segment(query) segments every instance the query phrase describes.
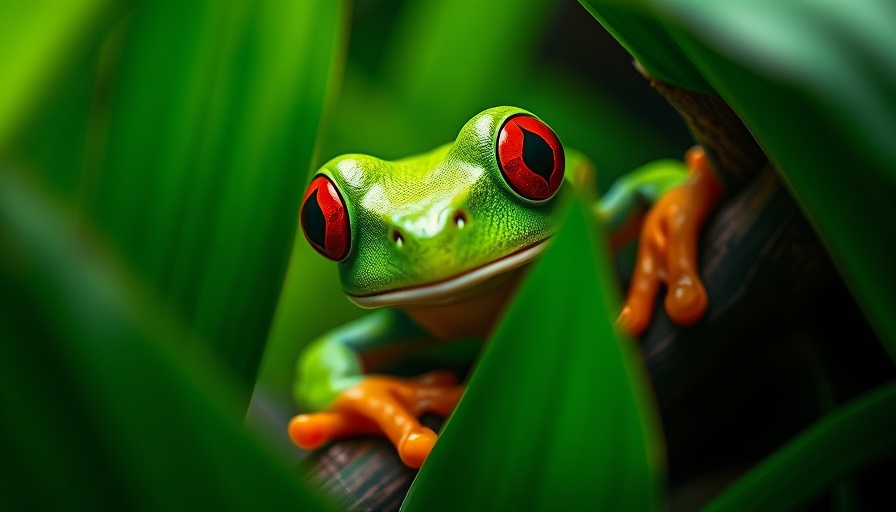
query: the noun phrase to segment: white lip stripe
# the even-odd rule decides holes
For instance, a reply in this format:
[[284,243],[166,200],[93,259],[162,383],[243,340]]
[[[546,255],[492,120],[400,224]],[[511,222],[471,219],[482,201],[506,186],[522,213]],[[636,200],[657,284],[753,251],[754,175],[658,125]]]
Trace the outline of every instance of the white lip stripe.
[[349,299],[361,307],[370,308],[405,305],[409,304],[430,305],[439,305],[449,303],[462,291],[486,281],[491,278],[518,268],[533,260],[547,248],[549,240],[545,240],[524,250],[515,253],[447,280],[431,284],[385,292],[380,294],[368,296],[358,296],[348,295]]

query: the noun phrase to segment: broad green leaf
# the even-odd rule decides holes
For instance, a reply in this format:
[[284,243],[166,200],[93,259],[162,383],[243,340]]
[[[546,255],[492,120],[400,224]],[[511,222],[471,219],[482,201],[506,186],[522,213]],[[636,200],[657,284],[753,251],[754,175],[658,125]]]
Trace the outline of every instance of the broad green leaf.
[[146,2],[136,5],[121,40],[114,71],[107,78],[111,95],[94,107],[104,126],[88,150],[100,154],[98,169],[86,168],[81,194],[91,200],[89,209],[135,269],[162,295],[166,304],[179,314],[190,332],[206,342],[236,377],[247,401],[254,382],[293,240],[302,193],[327,97],[339,71],[343,2],[312,0],[297,2],[221,2],[208,0],[184,3]]
[[185,331],[171,319],[90,229],[67,216],[68,205],[51,201],[49,195],[5,167],[0,169],[0,405],[3,411],[3,474],[0,485],[0,508],[7,510],[324,510],[324,504],[303,487],[287,467],[241,427],[234,411],[239,409],[238,388],[222,371],[214,357],[200,345],[187,346]]
[[892,313],[896,303],[896,246],[890,233],[896,232],[896,218],[892,208],[896,190],[896,145],[892,144],[896,127],[896,55],[896,5],[886,0],[869,0],[858,3],[801,0],[789,2],[761,1],[748,5],[726,0],[709,4],[687,0],[663,0],[663,8],[676,28],[676,38],[722,97],[734,108],[780,171],[788,187],[815,228],[867,316],[887,346],[891,356],[896,358],[896,317]]
[[593,233],[603,234],[588,222],[583,206],[577,202],[549,250],[531,272],[488,345],[471,378],[465,394],[412,487],[402,510],[653,510],[659,508],[663,461],[659,428],[645,375],[632,340],[617,335],[612,324],[618,305],[606,251],[596,251]]
[[0,50],[0,110],[0,162],[41,171],[44,180],[66,195],[76,197],[86,158],[85,145],[91,129],[91,106],[94,96],[104,93],[97,87],[97,74],[104,73],[102,51],[110,33],[120,32],[121,21],[129,9],[120,1],[89,1],[79,2],[57,1],[21,2],[0,2],[0,33],[4,34],[5,43]]
[[[403,12],[386,57],[386,81],[400,108],[414,123],[414,128],[424,134],[428,147],[443,143],[442,123],[459,128],[476,113],[490,107],[506,104],[507,91],[525,87],[531,75],[527,60],[539,35],[547,28],[544,22],[556,9],[556,3],[544,0],[496,0],[488,2],[473,0],[428,0],[412,2]],[[419,148],[418,153],[430,148]]]
[[[690,64],[676,63],[680,70],[693,66],[743,120],[782,175],[789,188],[818,233],[864,311],[891,353],[896,358],[896,318],[893,314],[896,285],[896,245],[889,233],[896,232],[896,217],[891,210],[896,191],[896,146],[892,141],[896,128],[896,32],[891,21],[896,19],[896,5],[886,0],[870,0],[854,3],[833,0],[761,1],[747,3],[729,0],[708,3],[695,0],[657,0],[649,4],[654,15],[645,26],[625,23],[613,28],[635,54],[652,53],[653,36],[660,34],[683,52]],[[588,0],[592,10],[599,13],[624,11],[628,8],[616,0]],[[642,6],[630,8],[642,15]],[[650,33],[643,39],[640,29]]]
[[823,491],[843,478],[854,474],[896,453],[896,383],[889,383],[858,398],[834,411],[788,443],[741,478],[708,505],[704,511],[745,511],[770,509],[793,510],[807,505]]
[[77,62],[79,54],[97,42],[96,28],[101,28],[116,9],[117,2],[110,0],[86,0],[74,2],[65,0],[22,2],[8,1],[0,2],[0,31],[3,35],[4,44],[0,46],[0,112],[0,150],[7,150],[13,132],[19,128],[29,113],[47,93],[67,83],[65,73],[73,61]]

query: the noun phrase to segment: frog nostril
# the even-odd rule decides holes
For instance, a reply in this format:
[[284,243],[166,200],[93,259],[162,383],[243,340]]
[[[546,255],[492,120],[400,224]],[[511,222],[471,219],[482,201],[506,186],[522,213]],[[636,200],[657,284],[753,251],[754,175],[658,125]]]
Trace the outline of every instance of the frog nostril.
[[397,247],[401,248],[404,242],[404,238],[400,230],[394,228],[391,233],[391,235],[393,242]]
[[463,229],[468,222],[468,218],[466,213],[463,209],[458,209],[454,215],[453,220],[458,229]]

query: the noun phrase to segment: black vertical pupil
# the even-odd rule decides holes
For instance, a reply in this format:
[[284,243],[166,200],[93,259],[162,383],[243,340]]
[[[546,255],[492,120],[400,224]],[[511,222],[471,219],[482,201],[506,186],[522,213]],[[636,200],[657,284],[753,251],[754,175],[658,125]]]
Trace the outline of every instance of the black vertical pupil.
[[309,239],[320,247],[325,249],[326,233],[326,220],[324,215],[318,202],[318,191],[316,188],[308,198],[302,211],[302,225],[305,232]]
[[523,150],[522,154],[523,160],[527,167],[535,173],[544,178],[546,182],[550,183],[550,177],[554,169],[554,158],[553,151],[547,142],[538,134],[531,132],[520,126],[524,137],[523,142]]

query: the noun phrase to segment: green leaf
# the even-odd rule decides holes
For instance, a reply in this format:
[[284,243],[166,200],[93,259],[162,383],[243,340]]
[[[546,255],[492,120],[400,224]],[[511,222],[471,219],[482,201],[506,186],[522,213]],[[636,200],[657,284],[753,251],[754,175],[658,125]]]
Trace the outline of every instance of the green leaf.
[[91,230],[64,214],[69,205],[50,201],[49,195],[3,166],[0,170],[0,326],[4,342],[0,344],[0,406],[4,412],[2,446],[4,471],[0,483],[0,508],[14,510],[282,510],[288,508],[324,511],[324,504],[310,494],[278,459],[244,431],[234,411],[239,409],[238,389],[201,345],[188,346],[185,330],[161,308]]
[[686,0],[663,0],[663,9],[676,28],[677,39],[720,95],[734,108],[779,170],[789,188],[816,230],[858,301],[886,345],[891,356],[896,359],[896,317],[891,313],[896,305],[896,243],[890,234],[896,232],[896,217],[891,210],[896,193],[896,145],[892,144],[896,127],[896,34],[890,21],[896,18],[896,5],[886,0],[870,0],[855,4],[829,0],[780,2],[769,0],[753,2],[748,7],[739,2],[724,1],[707,4]]
[[653,15],[642,25],[630,21],[643,14],[643,5],[628,7],[615,0],[589,0],[590,8],[597,13],[633,12],[614,31],[635,55],[652,54],[656,37],[681,50],[686,58],[674,61],[677,72],[695,69],[740,116],[782,175],[786,184],[817,231],[848,285],[892,355],[896,359],[896,317],[891,313],[896,305],[896,243],[890,233],[896,232],[896,217],[891,213],[896,190],[896,146],[892,141],[896,128],[896,39],[891,20],[896,19],[896,5],[886,0],[870,0],[854,4],[835,0],[755,1],[748,4],[739,1],[659,0],[650,3]]
[[64,74],[60,71],[68,69],[71,61],[78,61],[79,54],[97,43],[97,28],[101,28],[116,10],[116,2],[109,0],[86,0],[74,2],[62,0],[35,2],[0,2],[0,31],[4,38],[4,44],[0,46],[0,112],[0,149],[7,150],[12,135],[21,125],[43,97],[64,82]]
[[738,480],[707,506],[704,511],[743,511],[771,509],[794,510],[806,505],[831,485],[896,453],[896,383],[889,383],[858,398],[834,411],[791,441]]
[[430,140],[428,144],[434,146],[441,143],[444,135],[432,131],[434,118],[436,128],[443,120],[458,129],[472,116],[486,108],[505,104],[503,98],[507,91],[524,86],[529,77],[525,63],[537,38],[546,27],[543,21],[556,7],[556,3],[545,0],[495,0],[488,2],[473,0],[428,0],[411,3],[403,12],[387,55],[386,81],[402,109],[415,121],[416,128],[439,140]]
[[632,341],[617,335],[612,324],[618,305],[606,251],[595,251],[594,232],[602,240],[602,232],[590,224],[582,204],[577,202],[550,248],[529,275],[475,369],[466,392],[409,493],[403,510],[653,510],[659,508],[663,461],[658,422],[645,376]]
[[89,200],[89,209],[128,260],[180,316],[190,332],[205,340],[235,376],[248,403],[292,244],[303,187],[312,160],[322,113],[340,68],[344,3],[325,0],[294,2],[220,2],[207,0],[187,3],[148,2],[137,4],[120,41],[119,56],[107,78],[112,95],[95,105],[96,121],[104,126],[90,142],[89,152],[99,154],[98,168],[86,168],[81,194]]
[[128,10],[121,1],[94,1],[74,2],[49,0],[38,2],[0,2],[0,24],[6,41],[0,50],[0,76],[4,76],[0,90],[0,160],[8,164],[15,162],[18,167],[39,170],[44,180],[66,195],[76,197],[86,158],[85,147],[91,127],[91,106],[94,95],[104,94],[96,85],[96,76],[105,72],[103,51],[110,33],[120,33],[121,21]]

